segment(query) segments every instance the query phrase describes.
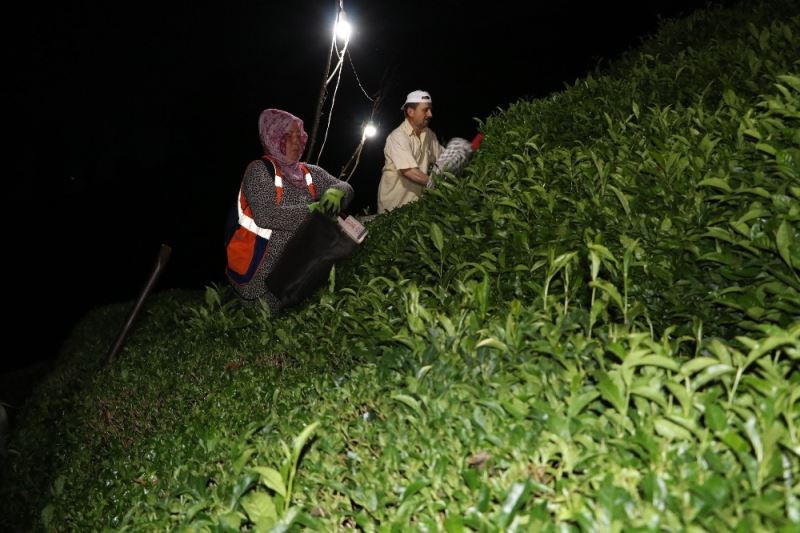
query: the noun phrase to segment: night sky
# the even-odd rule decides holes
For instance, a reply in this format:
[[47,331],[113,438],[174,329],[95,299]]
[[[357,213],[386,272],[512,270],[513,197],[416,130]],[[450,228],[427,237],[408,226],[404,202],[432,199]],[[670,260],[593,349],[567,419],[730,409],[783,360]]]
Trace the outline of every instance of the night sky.
[[[4,94],[6,141],[4,223],[8,237],[5,311],[12,314],[7,342],[22,346],[16,357],[3,363],[8,370],[53,356],[75,320],[97,304],[135,299],[151,269],[161,243],[170,244],[174,254],[157,288],[179,287],[198,288],[224,279],[223,225],[247,163],[261,154],[256,123],[262,108],[280,107],[304,119],[310,135],[338,2],[297,0],[285,2],[170,2],[170,8],[137,2],[65,2],[48,6],[33,3],[3,14]],[[350,213],[374,212],[384,138],[403,118],[399,109],[408,91],[427,89],[435,100],[432,127],[443,143],[453,135],[471,139],[477,131],[476,117],[483,119],[520,98],[546,96],[633,47],[657,28],[659,16],[674,17],[705,5],[705,1],[600,2],[466,1],[406,1],[348,0],[343,6],[355,30],[348,49],[362,86],[370,96],[382,91],[384,98],[376,116],[379,136],[368,142],[351,183],[357,191]],[[319,164],[336,176],[355,149],[372,106],[360,89],[348,60],[336,98],[331,129]],[[317,146],[321,143],[334,86],[330,84]]]

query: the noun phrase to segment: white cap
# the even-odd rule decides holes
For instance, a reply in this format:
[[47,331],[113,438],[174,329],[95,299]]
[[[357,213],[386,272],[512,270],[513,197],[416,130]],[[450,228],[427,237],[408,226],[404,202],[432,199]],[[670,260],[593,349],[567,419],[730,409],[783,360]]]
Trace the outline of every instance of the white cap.
[[401,108],[402,110],[406,104],[413,103],[420,103],[424,102],[429,103],[433,103],[430,95],[428,92],[420,90],[415,90],[408,94],[405,102]]

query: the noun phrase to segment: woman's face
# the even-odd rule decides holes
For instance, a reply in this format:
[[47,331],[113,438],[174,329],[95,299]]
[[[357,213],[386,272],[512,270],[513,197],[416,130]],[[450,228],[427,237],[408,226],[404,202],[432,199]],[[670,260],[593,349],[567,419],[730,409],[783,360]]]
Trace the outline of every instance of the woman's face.
[[286,137],[285,148],[285,156],[288,161],[298,161],[301,154],[302,138],[297,123],[292,123],[292,124]]

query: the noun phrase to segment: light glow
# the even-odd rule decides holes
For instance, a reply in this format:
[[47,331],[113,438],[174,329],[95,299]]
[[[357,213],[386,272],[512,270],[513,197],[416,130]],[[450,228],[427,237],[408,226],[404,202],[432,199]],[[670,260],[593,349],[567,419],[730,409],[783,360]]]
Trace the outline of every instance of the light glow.
[[337,20],[334,30],[336,35],[341,41],[348,42],[352,32],[352,28],[346,18],[344,11],[341,11]]
[[375,126],[374,125],[370,123],[371,124],[367,124],[364,128],[363,134],[365,138],[369,138],[373,137],[377,134],[377,130]]

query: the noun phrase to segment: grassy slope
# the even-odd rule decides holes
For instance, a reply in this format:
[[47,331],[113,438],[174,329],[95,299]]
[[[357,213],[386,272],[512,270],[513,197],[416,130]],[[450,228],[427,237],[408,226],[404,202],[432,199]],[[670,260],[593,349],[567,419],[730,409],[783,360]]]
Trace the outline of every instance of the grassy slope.
[[[0,517],[8,526],[33,523],[52,529],[205,527],[224,530],[252,524],[264,529],[277,517],[325,530],[355,526],[500,530],[512,525],[538,529],[559,521],[583,529],[707,527],[773,530],[798,526],[798,377],[800,297],[798,275],[800,82],[798,76],[800,21],[791,1],[775,1],[753,8],[700,14],[666,25],[658,35],[599,77],[591,77],[547,99],[517,103],[485,122],[486,141],[464,179],[441,183],[425,200],[376,219],[364,247],[314,303],[276,320],[243,312],[212,288],[203,303],[190,293],[158,294],[115,368],[99,370],[98,363],[123,317],[123,305],[96,311],[77,329],[59,369],[40,389],[11,445],[19,451],[0,493]],[[314,439],[291,443],[313,421]],[[289,489],[291,506],[279,495]]]

